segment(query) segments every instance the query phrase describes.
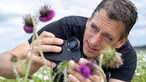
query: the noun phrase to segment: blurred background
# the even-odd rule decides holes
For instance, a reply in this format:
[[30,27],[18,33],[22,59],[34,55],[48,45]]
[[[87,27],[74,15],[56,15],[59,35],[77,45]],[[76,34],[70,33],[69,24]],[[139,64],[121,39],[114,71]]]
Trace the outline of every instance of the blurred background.
[[[51,7],[51,8],[55,10],[56,14],[56,15],[53,20],[50,21],[46,23],[39,23],[37,29],[39,29],[48,23],[56,20],[61,18],[65,16],[73,15],[77,15],[89,17],[94,9],[98,4],[101,0],[22,0],[0,0],[0,53],[1,53],[10,49],[11,49],[21,43],[28,40],[30,38],[31,34],[28,34],[24,32],[23,27],[23,17],[28,14],[30,14],[35,15],[36,13],[40,8],[42,6],[45,4],[49,4]],[[136,47],[145,46],[146,44],[146,16],[143,15],[146,15],[146,1],[144,0],[131,0],[136,6],[138,10],[139,16],[138,20],[131,32],[130,31],[129,39],[133,46]]]

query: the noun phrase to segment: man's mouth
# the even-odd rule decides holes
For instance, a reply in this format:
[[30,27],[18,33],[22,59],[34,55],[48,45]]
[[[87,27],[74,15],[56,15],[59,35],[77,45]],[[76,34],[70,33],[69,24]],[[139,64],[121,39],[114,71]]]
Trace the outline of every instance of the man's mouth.
[[93,51],[94,52],[100,50],[95,48],[88,42],[87,43],[88,49],[89,51]]

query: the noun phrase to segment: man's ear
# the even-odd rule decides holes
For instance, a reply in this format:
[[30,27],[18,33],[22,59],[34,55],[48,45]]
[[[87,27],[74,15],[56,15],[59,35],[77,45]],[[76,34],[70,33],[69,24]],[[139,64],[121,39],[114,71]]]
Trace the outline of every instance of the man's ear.
[[115,48],[120,48],[126,41],[128,37],[128,36],[124,37],[123,39],[119,40],[117,44],[116,43]]

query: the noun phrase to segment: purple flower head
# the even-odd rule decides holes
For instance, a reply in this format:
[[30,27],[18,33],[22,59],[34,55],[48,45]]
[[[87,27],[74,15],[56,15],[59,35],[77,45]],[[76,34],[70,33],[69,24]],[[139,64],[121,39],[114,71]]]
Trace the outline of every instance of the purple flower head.
[[86,78],[87,78],[91,75],[91,71],[89,67],[85,64],[81,65],[80,65],[78,70],[81,75]]
[[39,15],[40,13],[39,18],[39,20],[43,22],[46,22],[50,20],[54,17],[55,13],[54,10],[53,10],[49,8],[48,9],[48,5],[44,5],[40,10]]
[[28,15],[24,17],[24,23],[25,23],[24,27],[23,27],[25,32],[28,33],[32,33],[33,31],[33,24],[31,15]]
[[84,77],[87,78],[91,75],[95,73],[96,68],[92,63],[88,62],[88,63],[80,65],[78,69],[79,73]]

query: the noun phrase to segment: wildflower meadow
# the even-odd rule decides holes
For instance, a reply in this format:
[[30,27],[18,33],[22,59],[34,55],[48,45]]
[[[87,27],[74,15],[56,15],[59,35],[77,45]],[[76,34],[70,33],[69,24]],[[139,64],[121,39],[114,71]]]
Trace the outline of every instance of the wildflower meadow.
[[[8,79],[1,77],[0,78],[0,82],[54,82],[54,80],[54,79],[59,78],[59,80],[55,81],[55,82],[59,82],[59,81],[62,75],[64,75],[63,80],[64,78],[64,82],[69,82],[67,75],[67,71],[70,67],[70,66],[67,61],[62,62],[57,66],[57,72],[54,73],[53,71],[56,71],[51,68],[47,67],[44,61],[44,66],[39,69],[33,76],[28,78],[29,74],[30,67],[31,63],[31,59],[30,58],[30,62],[28,66],[28,69],[24,69],[23,64],[22,67],[22,71],[25,76],[20,78],[20,77],[16,77],[16,79]],[[32,16],[29,14],[24,17],[24,26],[23,28],[26,33],[32,33],[32,53],[30,54],[33,54],[33,49],[34,49],[33,45],[33,41],[36,40],[38,40],[38,45],[40,45],[38,35],[36,31],[38,22],[46,22],[50,20],[55,16],[55,12],[49,7],[47,6],[49,5],[44,5],[40,10],[38,16]],[[102,66],[109,67],[116,67],[122,65],[123,63],[120,58],[119,55],[121,56],[119,52],[118,54],[115,50],[116,49],[108,48],[100,54],[99,61],[99,67],[102,68]],[[135,74],[132,80],[132,82],[146,82],[146,66],[144,65],[146,62],[146,56],[144,54],[146,53],[146,49],[135,49],[137,53],[138,59],[137,68],[135,72]],[[95,72],[93,71],[97,69],[93,66],[93,62],[90,62],[83,65],[79,66],[78,72],[86,78],[87,78],[91,75],[95,73]],[[44,55],[41,49],[41,45],[40,47],[40,56],[44,58]],[[14,63],[17,62],[17,59],[13,58],[15,59],[10,60],[14,62]],[[114,62],[116,62],[114,61],[119,62],[118,65],[115,65]],[[114,60],[114,59],[115,57],[119,59],[117,60]],[[17,76],[17,74],[15,75]]]
[[[146,61],[146,57],[145,52],[146,54],[146,49],[136,49],[138,59],[137,68],[135,72],[134,76],[131,82],[146,82],[146,66],[145,65]],[[49,78],[46,74],[48,73],[46,72],[51,70],[48,68],[47,69],[44,67],[40,68],[33,76],[32,79],[31,79],[26,82],[49,82]],[[7,78],[0,77],[0,82],[19,82],[15,79],[5,79]],[[18,81],[23,82],[24,78],[25,77],[19,79],[21,80]]]
[[145,66],[146,60],[146,54],[145,56],[146,52],[146,48],[142,48],[144,49],[136,49],[137,53],[137,58],[138,56],[137,60],[138,58],[137,66],[134,77],[133,76],[132,82],[146,82],[146,64]]

